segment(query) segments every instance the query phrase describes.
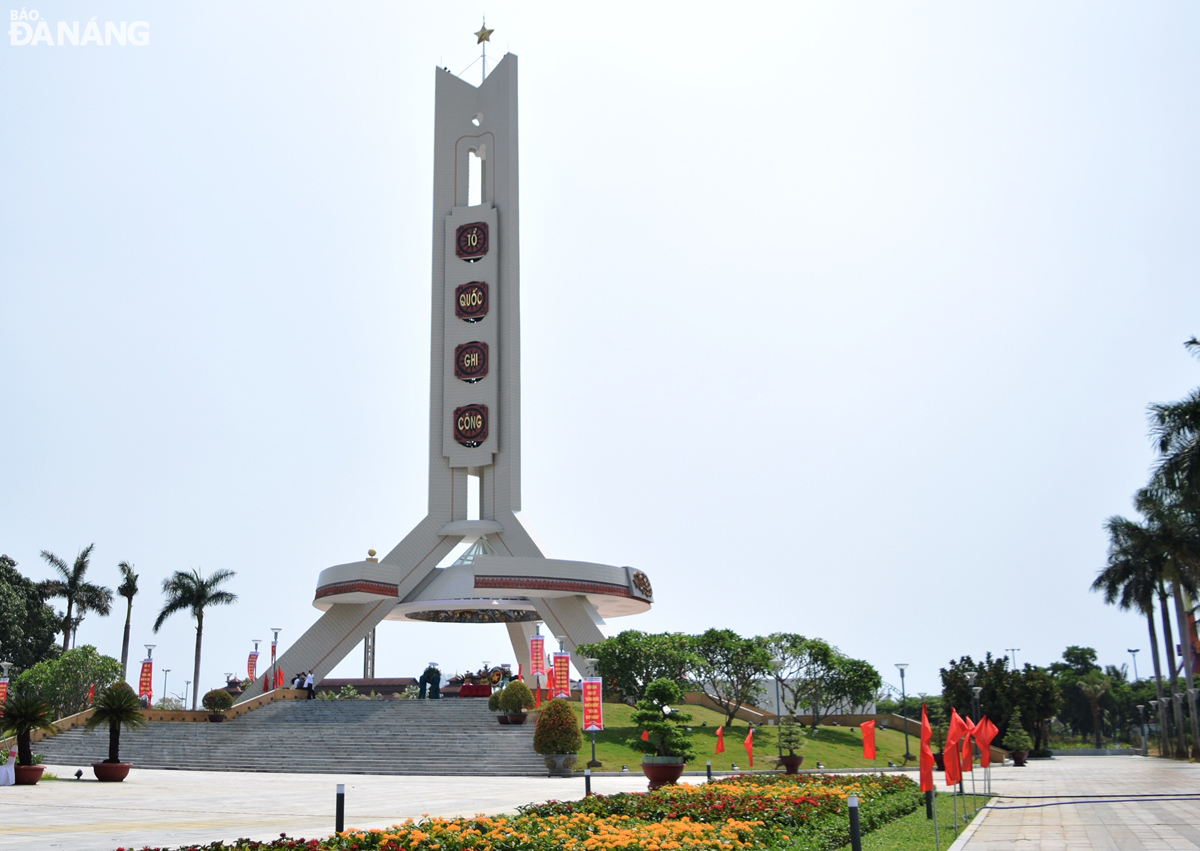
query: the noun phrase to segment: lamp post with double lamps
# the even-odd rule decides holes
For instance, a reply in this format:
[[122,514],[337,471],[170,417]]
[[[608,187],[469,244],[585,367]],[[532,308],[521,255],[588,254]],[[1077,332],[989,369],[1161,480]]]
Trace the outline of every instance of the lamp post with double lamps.
[[[168,695],[167,690],[167,675],[170,673],[171,669],[163,668],[164,683],[162,697],[160,700],[160,703],[166,700]],[[167,708],[164,705],[163,708]]]
[[1136,658],[1136,654],[1140,651],[1140,648],[1126,650],[1131,654],[1133,662],[1134,672],[1134,683],[1136,684],[1139,679],[1137,672]]
[[775,684],[776,735],[778,746],[778,755],[780,760],[782,760],[782,740],[780,734],[780,724],[782,716],[782,708],[780,696],[779,673],[784,665],[783,660],[776,658],[771,660],[771,664],[774,676]]
[[909,752],[908,721],[906,714],[905,671],[909,663],[894,663],[900,673],[902,689],[902,694],[901,715],[904,720],[905,748],[905,759],[906,761],[912,758],[912,754]]

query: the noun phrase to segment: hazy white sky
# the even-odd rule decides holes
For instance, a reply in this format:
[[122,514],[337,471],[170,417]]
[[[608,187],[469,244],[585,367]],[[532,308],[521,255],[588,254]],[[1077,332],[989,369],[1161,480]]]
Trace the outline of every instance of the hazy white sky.
[[[433,90],[436,65],[479,80],[474,32],[487,12],[491,65],[507,50],[520,56],[525,518],[556,557],[635,565],[651,575],[658,603],[648,615],[611,621],[609,629],[787,631],[825,637],[899,685],[893,662],[908,662],[908,693],[939,690],[937,669],[953,657],[1018,648],[1017,662],[1050,663],[1071,643],[1097,647],[1102,664],[1129,662],[1128,648],[1148,648],[1143,619],[1105,607],[1087,588],[1106,557],[1105,517],[1126,512],[1152,461],[1145,405],[1180,398],[1200,382],[1200,366],[1180,344],[1200,330],[1197,85],[1200,8],[1191,3],[612,3],[597,8],[557,3],[99,3],[39,4],[42,21],[148,22],[149,45],[0,45],[0,424],[0,546],[34,579],[50,575],[41,548],[68,558],[95,541],[91,580],[116,587],[118,561],[132,561],[143,578],[134,607],[134,647],[151,641],[174,694],[191,675],[193,623],[178,614],[153,636],[162,579],[176,569],[234,569],[240,604],[207,617],[202,687],[243,668],[252,641],[281,626],[284,646],[319,616],[310,604],[320,569],[392,547],[425,514]],[[503,628],[389,623],[379,628],[378,675],[414,675],[431,659],[452,671],[512,659]],[[119,656],[123,616],[86,618],[78,638]],[[358,651],[335,674],[362,673]]]

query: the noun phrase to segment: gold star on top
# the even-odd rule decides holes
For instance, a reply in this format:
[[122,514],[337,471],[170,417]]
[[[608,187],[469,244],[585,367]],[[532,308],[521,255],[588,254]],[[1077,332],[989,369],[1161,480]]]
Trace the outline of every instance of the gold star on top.
[[485,24],[479,31],[474,34],[477,36],[477,45],[490,40],[490,35],[495,31],[492,29],[487,29]]

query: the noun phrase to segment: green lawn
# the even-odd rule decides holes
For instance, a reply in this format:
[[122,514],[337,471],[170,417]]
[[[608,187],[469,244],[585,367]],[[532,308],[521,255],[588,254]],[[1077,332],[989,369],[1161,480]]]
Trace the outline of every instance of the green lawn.
[[962,832],[967,822],[963,820],[964,812],[968,820],[975,814],[975,800],[981,808],[987,800],[983,795],[973,799],[970,795],[959,798],[957,809],[959,819],[957,832],[954,826],[955,807],[954,796],[949,794],[939,794],[934,798],[937,810],[938,842],[935,849],[933,821],[928,819],[923,804],[917,811],[862,836],[863,851],[946,851]]
[[[855,728],[835,726],[820,726],[816,734],[806,728],[803,770],[815,769],[818,760],[828,769],[887,767],[889,760],[901,766],[904,762],[904,734],[894,730],[876,730],[877,761],[863,759],[861,733]],[[742,770],[749,768],[743,743],[748,729],[744,721],[724,730],[725,753],[716,755],[716,728],[722,724],[724,715],[701,707],[689,706],[685,709],[693,715],[692,730],[698,756],[688,766],[689,771],[704,771],[706,761],[711,759],[713,771],[729,771],[733,762]],[[636,771],[642,755],[627,747],[627,740],[640,736],[642,730],[632,725],[633,708],[622,704],[604,703],[605,729],[596,734],[596,755],[602,765],[597,771],[619,771],[623,764]],[[776,727],[755,727],[754,736],[754,769],[773,769],[777,753]],[[585,733],[577,770],[582,771],[591,754],[591,733]],[[917,754],[919,742],[915,735],[909,735],[910,753]],[[576,702],[571,704],[582,724],[582,706]]]

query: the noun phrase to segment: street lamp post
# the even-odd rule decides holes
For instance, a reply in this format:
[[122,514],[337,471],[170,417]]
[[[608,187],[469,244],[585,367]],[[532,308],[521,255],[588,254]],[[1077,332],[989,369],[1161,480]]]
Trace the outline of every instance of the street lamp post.
[[783,665],[783,661],[777,658],[771,660],[775,683],[776,734],[778,747],[778,756],[782,761],[782,739],[780,733],[780,725],[782,714],[782,708],[780,698],[779,673]]
[[1138,704],[1137,708],[1139,711],[1141,726],[1142,749],[1144,758],[1148,755],[1147,736],[1145,713],[1145,704]]
[[160,702],[165,700],[168,695],[167,690],[167,676],[170,672],[171,669],[164,668],[163,671],[164,679],[164,683],[162,695],[163,695]]
[[1140,648],[1126,650],[1131,654],[1133,660],[1134,674],[1134,683],[1138,682],[1139,678],[1137,672],[1136,658],[1136,654],[1140,651]]
[[188,692],[191,681],[185,679],[185,691],[183,695],[182,705],[186,710]]
[[[1163,714],[1159,712],[1160,730],[1160,757],[1162,754],[1162,746],[1163,724],[1162,722]],[[1159,702],[1156,698],[1149,701],[1153,712],[1158,713]]]
[[900,673],[902,688],[902,694],[901,715],[904,720],[905,748],[905,759],[906,761],[912,758],[909,748],[908,727],[908,720],[906,714],[905,671],[909,663],[894,663]]
[[1006,652],[1011,654],[1012,664],[1012,669],[1015,671],[1017,667],[1016,654],[1022,648],[1006,648]]

